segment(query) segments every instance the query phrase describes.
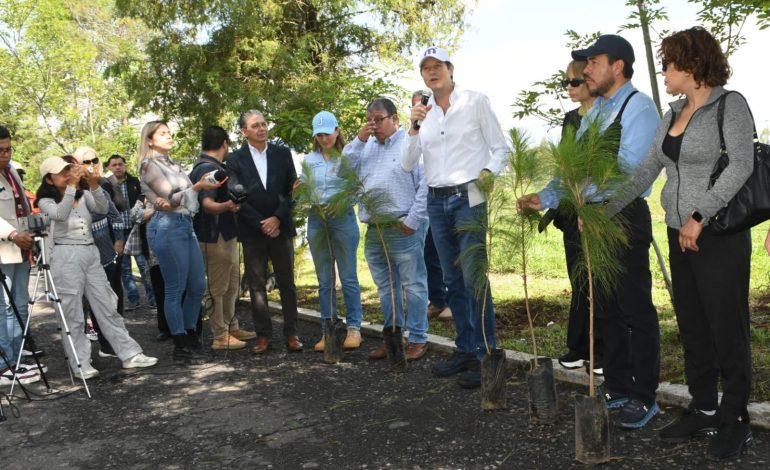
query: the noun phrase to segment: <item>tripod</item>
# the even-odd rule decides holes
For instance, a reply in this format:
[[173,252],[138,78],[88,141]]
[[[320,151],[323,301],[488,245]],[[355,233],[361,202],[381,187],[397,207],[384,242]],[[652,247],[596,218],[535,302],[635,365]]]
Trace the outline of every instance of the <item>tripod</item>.
[[[63,329],[70,346],[70,350],[75,357],[80,377],[82,379],[87,396],[91,398],[90,391],[83,372],[82,364],[77,356],[76,351],[61,303],[61,300],[58,295],[47,258],[46,241],[47,234],[40,230],[36,230],[34,239],[39,252],[35,259],[37,268],[35,287],[29,302],[30,307],[26,325],[24,327],[24,334],[22,341],[21,349],[23,350],[24,342],[26,338],[29,323],[35,303],[38,299],[38,292],[40,285],[41,277],[44,281],[43,286],[43,295],[39,298],[48,299],[53,302],[54,309],[57,313],[60,321],[61,329]],[[66,367],[69,372],[71,384],[75,384],[73,373],[69,364],[68,352],[66,346],[64,348]],[[10,395],[12,398],[14,386],[16,382],[14,374],[14,379],[11,386]],[[21,359],[21,350],[17,362],[17,370]]]

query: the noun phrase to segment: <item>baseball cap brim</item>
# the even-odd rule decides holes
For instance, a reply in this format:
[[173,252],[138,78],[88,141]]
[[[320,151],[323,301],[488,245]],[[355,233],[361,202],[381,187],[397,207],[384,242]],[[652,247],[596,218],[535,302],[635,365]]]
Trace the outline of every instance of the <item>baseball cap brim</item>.
[[49,174],[57,174],[64,170],[67,167],[71,164],[60,157],[50,157],[43,161],[40,167],[40,174],[42,178]]

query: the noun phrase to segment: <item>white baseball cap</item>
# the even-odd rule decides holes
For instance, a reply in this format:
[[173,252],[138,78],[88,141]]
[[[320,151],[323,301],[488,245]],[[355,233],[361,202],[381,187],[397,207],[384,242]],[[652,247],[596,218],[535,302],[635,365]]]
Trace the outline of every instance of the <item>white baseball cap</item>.
[[425,49],[421,55],[419,64],[421,68],[423,63],[427,58],[433,58],[438,60],[442,62],[451,62],[450,57],[446,50],[436,46],[432,46]]
[[40,173],[41,177],[45,177],[48,174],[57,174],[70,165],[67,161],[60,157],[49,157],[42,162],[40,166]]

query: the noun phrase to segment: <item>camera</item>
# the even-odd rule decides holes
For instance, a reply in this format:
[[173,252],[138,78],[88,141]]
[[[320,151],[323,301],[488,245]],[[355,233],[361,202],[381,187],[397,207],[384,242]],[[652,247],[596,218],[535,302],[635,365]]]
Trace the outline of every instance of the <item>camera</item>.
[[27,216],[27,224],[28,230],[38,233],[43,232],[50,226],[50,219],[48,215],[40,213],[41,214],[31,214]]

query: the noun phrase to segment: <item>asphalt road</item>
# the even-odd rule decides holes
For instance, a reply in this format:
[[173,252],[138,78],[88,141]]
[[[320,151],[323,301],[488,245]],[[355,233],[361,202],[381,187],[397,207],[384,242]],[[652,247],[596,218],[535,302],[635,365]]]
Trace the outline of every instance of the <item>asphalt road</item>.
[[[453,380],[433,378],[429,369],[441,357],[431,352],[404,374],[389,373],[384,362],[367,361],[366,354],[377,346],[377,338],[366,338],[361,350],[347,353],[343,364],[325,365],[320,354],[309,351],[321,332],[318,326],[301,322],[301,337],[308,351],[289,355],[280,344],[280,325],[275,326],[274,349],[266,356],[254,356],[246,350],[216,353],[212,362],[197,366],[175,366],[171,360],[171,342],[155,342],[154,311],[141,310],[127,314],[128,328],[148,354],[160,357],[159,366],[144,370],[123,371],[118,360],[99,358],[94,347],[94,366],[103,373],[90,381],[92,400],[79,388],[68,394],[69,383],[52,312],[40,310],[32,319],[39,343],[47,351],[48,379],[59,392],[45,396],[41,382],[28,388],[38,395],[29,403],[17,391],[14,402],[20,415],[0,424],[0,458],[2,468],[122,468],[423,469],[563,468],[584,467],[574,460],[574,393],[587,393],[578,387],[557,383],[561,411],[554,426],[530,425],[527,408],[527,390],[523,371],[513,371],[508,384],[508,411],[481,412],[479,392],[460,389]],[[611,430],[612,461],[602,468],[768,468],[770,460],[770,432],[755,430],[755,444],[741,458],[721,467],[705,459],[706,440],[675,446],[659,443],[655,432],[675,417],[680,410],[666,408],[643,431]],[[249,316],[242,310],[240,314],[247,325]]]

